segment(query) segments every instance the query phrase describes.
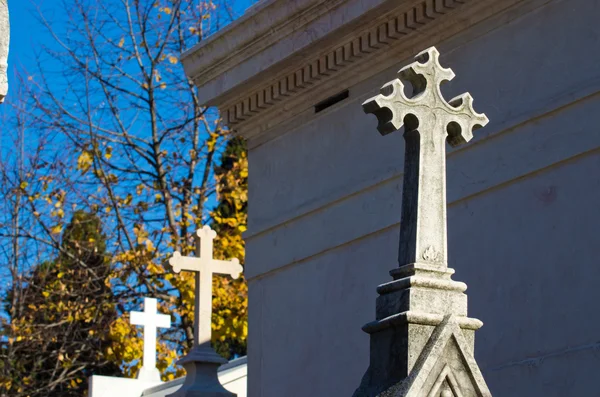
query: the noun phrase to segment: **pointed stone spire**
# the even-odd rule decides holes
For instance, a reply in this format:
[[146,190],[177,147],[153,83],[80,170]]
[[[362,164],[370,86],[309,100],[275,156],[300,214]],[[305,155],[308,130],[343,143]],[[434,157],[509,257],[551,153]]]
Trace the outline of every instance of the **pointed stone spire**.
[[205,226],[196,232],[197,249],[196,257],[184,257],[177,251],[169,261],[175,272],[186,271],[195,272],[196,299],[195,304],[194,345],[188,355],[179,360],[178,364],[183,365],[186,371],[186,378],[182,387],[167,397],[234,397],[237,395],[226,390],[220,383],[217,373],[219,366],[228,361],[218,355],[211,346],[212,289],[212,274],[226,274],[237,279],[243,270],[238,259],[225,261],[213,259],[213,244],[216,234],[209,226]]
[[[394,280],[377,287],[376,320],[364,326],[363,330],[370,334],[370,365],[353,397],[492,397],[473,356],[474,346],[474,332],[482,326],[482,322],[467,316],[466,284],[450,279],[455,270],[447,268],[446,182],[446,142],[455,147],[473,139],[472,131],[487,124],[487,117],[474,111],[472,97],[467,93],[446,102],[441,93],[440,84],[454,78],[453,70],[442,68],[439,62],[439,51],[433,47],[417,55],[417,61],[400,70],[399,77],[382,87],[380,94],[363,103],[364,112],[377,115],[379,132],[384,136],[403,127],[406,146],[400,234],[399,267],[389,272]],[[403,80],[412,84],[412,95],[406,96]]]

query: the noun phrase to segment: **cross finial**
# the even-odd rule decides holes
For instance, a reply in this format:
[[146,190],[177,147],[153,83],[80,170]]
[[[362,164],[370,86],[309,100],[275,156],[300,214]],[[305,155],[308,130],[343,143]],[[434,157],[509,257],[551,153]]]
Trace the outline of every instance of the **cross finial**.
[[175,272],[178,273],[183,270],[196,272],[195,328],[195,346],[205,345],[210,347],[211,335],[212,297],[212,275],[216,273],[229,275],[234,278],[238,278],[243,269],[237,258],[227,261],[217,260],[213,259],[213,242],[216,237],[216,232],[212,230],[209,226],[205,226],[196,232],[197,244],[197,248],[196,257],[184,257],[179,252],[175,252],[169,262]]
[[[454,71],[442,67],[439,62],[439,52],[434,46],[416,55],[416,61],[401,69],[398,73],[399,78],[388,83],[381,88],[381,93],[363,103],[363,110],[376,116],[378,120],[378,130],[383,136],[404,127],[406,145],[399,260],[400,266],[421,263],[440,266],[447,266],[445,141],[454,147],[472,140],[472,130],[487,125],[488,121],[486,115],[476,113],[473,108],[473,98],[467,93],[458,96],[448,102],[443,98],[440,87],[442,83],[452,80],[455,76]],[[405,86],[402,80],[409,82],[412,86],[412,94],[409,98],[405,93]]]
[[[381,94],[369,99],[363,103],[363,108],[366,113],[372,113],[376,115],[379,121],[378,130],[383,135],[401,129],[406,122],[408,129],[422,129],[435,123],[444,128],[437,133],[448,136],[448,141],[453,147],[472,140],[472,131],[487,124],[489,120],[485,115],[476,113],[473,108],[473,99],[469,93],[465,93],[454,98],[448,102],[444,99],[440,88],[442,84],[453,79],[455,75],[451,69],[443,68],[439,62],[439,52],[434,46],[416,55],[417,61],[406,66],[398,72],[399,78],[388,83],[381,88]],[[409,82],[413,86],[412,98],[407,97],[404,92],[405,86],[402,80]]]
[[157,328],[170,328],[171,320],[170,316],[158,313],[157,310],[157,299],[145,297],[144,300],[144,312],[131,312],[130,317],[131,324],[136,325],[140,325],[144,327],[144,332],[143,364],[137,376],[138,379],[153,381],[160,381],[160,374],[156,366],[156,340]]

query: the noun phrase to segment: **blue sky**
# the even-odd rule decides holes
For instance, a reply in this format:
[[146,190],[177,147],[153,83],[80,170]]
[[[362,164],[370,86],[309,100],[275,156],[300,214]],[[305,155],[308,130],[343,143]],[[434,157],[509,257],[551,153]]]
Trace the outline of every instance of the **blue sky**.
[[[43,45],[52,45],[52,39],[47,33],[45,29],[36,18],[35,5],[29,0],[11,0],[9,3],[10,12],[11,34],[11,40],[9,58],[9,97],[14,92],[16,87],[15,68],[17,67],[29,70],[34,68],[36,49]],[[63,11],[57,1],[49,0],[41,0],[37,3],[42,6],[44,10],[49,12],[55,16]]]
[[[37,19],[37,11],[36,7],[40,7],[43,11],[45,16],[56,24],[60,24],[60,18],[64,15],[65,11],[62,6],[61,1],[55,0],[9,0],[9,6],[11,29],[11,40],[9,58],[9,95],[8,100],[17,87],[18,83],[15,77],[15,68],[23,68],[26,70],[35,70],[35,55],[37,50],[42,46],[52,46],[53,40],[44,27]],[[240,16],[250,5],[256,2],[256,0],[237,0],[233,3],[235,16]]]

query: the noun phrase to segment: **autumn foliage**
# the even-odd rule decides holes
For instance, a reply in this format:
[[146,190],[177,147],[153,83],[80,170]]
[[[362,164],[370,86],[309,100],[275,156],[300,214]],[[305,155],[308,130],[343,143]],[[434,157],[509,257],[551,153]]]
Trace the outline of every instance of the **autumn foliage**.
[[[0,337],[0,396],[81,396],[86,392],[88,375],[136,376],[142,355],[141,330],[129,323],[129,311],[140,310],[144,295],[158,298],[160,311],[172,314],[173,328],[160,332],[158,365],[165,381],[184,374],[175,363],[192,346],[194,290],[193,273],[173,273],[166,261],[175,249],[189,256],[193,251],[193,232],[208,223],[218,232],[214,254],[221,259],[237,258],[244,264],[243,232],[246,227],[247,186],[248,168],[244,143],[224,129],[216,111],[201,106],[193,83],[187,80],[177,56],[215,31],[230,13],[224,2],[175,0],[149,1],[64,0],[64,8],[70,10],[64,29],[56,30],[42,11],[41,16],[56,44],[43,50],[37,70],[20,73],[22,93],[12,105],[16,116],[5,122],[15,151],[0,153],[0,193],[4,198],[0,224],[0,254],[5,262],[10,286],[3,291]],[[247,331],[247,287],[244,279],[233,281],[226,277],[215,277],[212,322],[214,348],[227,359],[245,354]],[[43,58],[53,60],[54,70],[47,70]]]

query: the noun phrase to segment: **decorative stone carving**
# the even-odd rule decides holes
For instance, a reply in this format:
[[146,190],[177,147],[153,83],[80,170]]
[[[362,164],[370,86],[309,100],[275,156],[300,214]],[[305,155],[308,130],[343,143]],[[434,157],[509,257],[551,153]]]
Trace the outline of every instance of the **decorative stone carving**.
[[[453,270],[447,267],[446,176],[445,143],[455,146],[471,141],[473,130],[488,123],[487,116],[474,112],[472,97],[467,93],[446,102],[441,93],[440,85],[454,77],[452,70],[443,68],[439,62],[439,52],[433,47],[417,55],[417,61],[399,70],[399,77],[382,87],[380,94],[363,102],[363,111],[377,115],[379,132],[384,136],[403,127],[406,144],[399,255],[399,267],[389,272],[394,280],[379,286],[376,308],[376,320],[364,326],[363,330],[371,335],[370,365],[354,397],[492,397],[473,357],[474,331],[482,326],[481,321],[467,317],[466,284],[451,280]],[[411,95],[405,93],[406,87],[402,80],[411,84]]]
[[471,350],[455,317],[449,314],[444,320],[434,331],[422,352],[411,374],[405,381],[389,389],[380,395],[380,397],[394,397],[398,396],[415,397],[443,397],[492,396],[472,355]]
[[143,336],[144,334],[143,364],[138,374],[137,378],[141,380],[160,382],[160,373],[156,366],[156,336],[158,328],[170,328],[171,323],[171,319],[169,315],[161,314],[157,312],[157,299],[145,297],[144,300],[144,312],[131,312],[130,317],[131,324],[136,325],[140,325],[144,327]]
[[[329,77],[340,70],[373,52],[382,50],[393,42],[407,35],[431,22],[436,18],[463,4],[469,0],[427,0],[416,4],[400,14],[366,30],[352,39],[342,44],[316,59],[309,61],[299,68],[276,80],[234,103],[227,106],[224,110],[224,119],[229,127],[233,128],[239,123],[245,121],[275,104],[313,85],[318,81]],[[195,81],[197,85],[201,85],[204,79]]]
[[10,30],[9,17],[8,4],[7,0],[0,0],[0,103],[2,103],[8,92],[8,78],[7,73],[10,36]]
[[216,233],[208,225],[196,231],[197,247],[196,257],[183,257],[179,252],[175,252],[169,262],[176,273],[182,271],[192,271],[196,273],[195,287],[196,293],[194,319],[194,346],[187,356],[177,362],[186,369],[186,377],[183,386],[168,397],[235,397],[236,395],[226,390],[219,381],[217,374],[218,367],[228,361],[216,353],[211,346],[212,292],[212,276],[216,273],[229,275],[237,279],[243,270],[237,258],[227,261],[213,259],[213,241],[216,237]]
[[[379,124],[377,128],[383,136],[405,126],[406,149],[402,215],[399,264],[405,264],[419,262],[418,253],[424,252],[421,258],[447,266],[446,187],[446,173],[445,144],[447,140],[454,147],[472,140],[472,129],[485,126],[488,122],[487,116],[476,113],[473,109],[473,98],[467,92],[447,102],[441,94],[440,85],[446,81],[452,80],[455,76],[452,70],[443,68],[439,62],[439,52],[433,47],[417,55],[417,61],[399,70],[399,77],[382,87],[381,94],[366,101],[363,106],[366,113],[372,113],[377,116]],[[405,86],[401,79],[406,81],[412,85],[412,94],[410,98],[405,95]]]

